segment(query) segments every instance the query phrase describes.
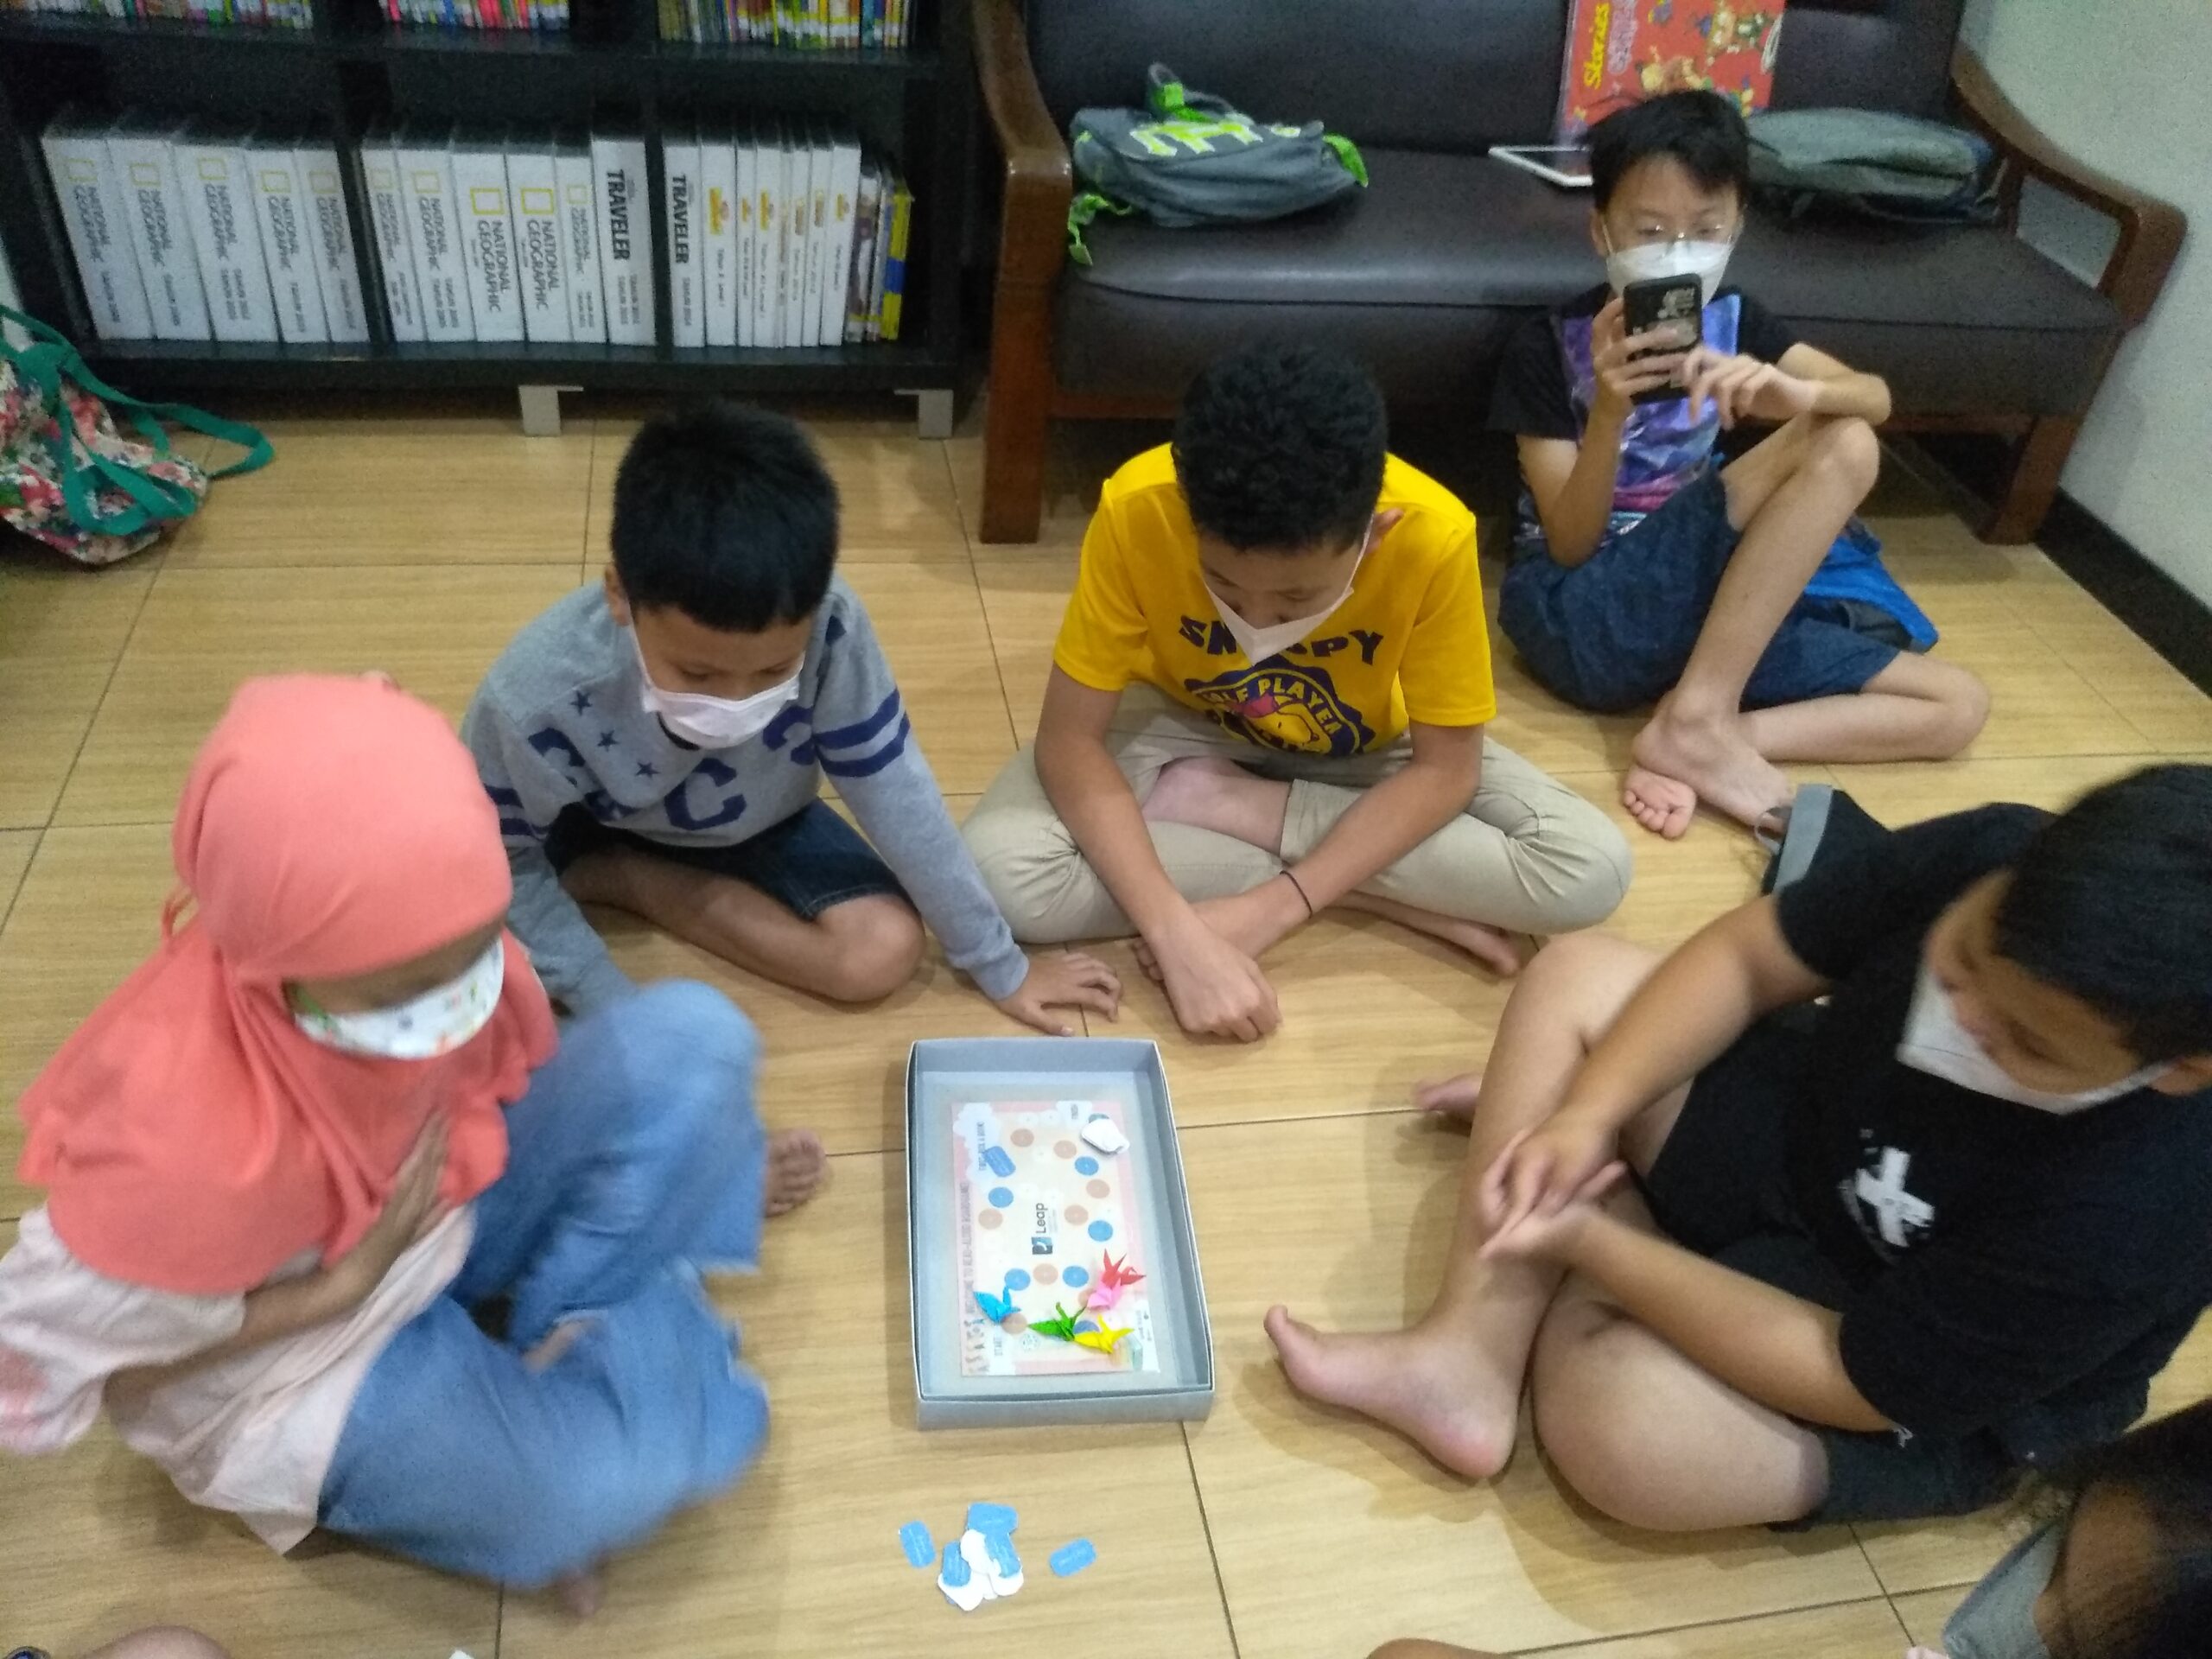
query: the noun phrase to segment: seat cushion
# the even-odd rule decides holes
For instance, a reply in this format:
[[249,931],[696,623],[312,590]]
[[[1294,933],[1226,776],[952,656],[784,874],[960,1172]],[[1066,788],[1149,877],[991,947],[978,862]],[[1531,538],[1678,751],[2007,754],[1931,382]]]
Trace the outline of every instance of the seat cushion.
[[[1071,267],[1060,291],[1055,363],[1063,387],[1133,395],[1173,395],[1211,355],[1243,340],[1291,334],[1335,340],[1365,357],[1395,401],[1434,405],[1486,399],[1489,373],[1507,333],[1522,316],[1590,286],[1602,273],[1588,233],[1588,200],[1486,158],[1375,149],[1368,153],[1371,187],[1306,215],[1257,225],[1165,231],[1140,219],[1098,221],[1087,234],[1095,264]],[[1815,344],[1889,379],[1902,412],[2074,413],[2085,406],[2120,329],[2117,312],[2104,297],[2001,228],[1915,227],[1847,219],[1788,223],[1758,217],[1747,230],[1730,275]]]

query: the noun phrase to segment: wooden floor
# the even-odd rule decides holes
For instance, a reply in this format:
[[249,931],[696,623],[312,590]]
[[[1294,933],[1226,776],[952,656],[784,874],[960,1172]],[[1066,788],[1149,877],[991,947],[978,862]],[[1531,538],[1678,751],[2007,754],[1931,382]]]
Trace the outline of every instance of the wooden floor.
[[[834,1012],[632,927],[617,929],[617,955],[639,976],[685,972],[723,983],[765,1030],[764,1111],[774,1123],[819,1125],[836,1155],[824,1198],[772,1232],[766,1272],[727,1294],[776,1404],[772,1449],[747,1484],[614,1567],[604,1615],[577,1626],[543,1603],[330,1546],[276,1559],[226,1519],[192,1510],[103,1430],[59,1459],[0,1462],[0,1648],[34,1641],[67,1656],[133,1623],[197,1623],[248,1659],[409,1659],[760,1655],[1353,1659],[1395,1633],[1618,1659],[1871,1659],[1928,1637],[2006,1537],[2003,1516],[1916,1528],[1641,1540],[1578,1509],[1527,1448],[1500,1482],[1471,1488],[1385,1435],[1300,1404],[1272,1364],[1259,1316],[1278,1299],[1334,1325],[1395,1325],[1432,1289],[1460,1143],[1408,1114],[1409,1084],[1481,1060],[1506,993],[1441,949],[1379,925],[1322,920],[1269,957],[1286,1023],[1259,1049],[1197,1046],[1177,1034],[1163,1000],[1115,947],[1130,990],[1120,1031],[1158,1037],[1166,1053],[1208,1281],[1222,1389],[1203,1426],[925,1435],[912,1423],[899,1170],[900,1065],[913,1038],[1013,1029],[938,963],[873,1013]],[[556,440],[524,440],[501,410],[395,413],[389,409],[269,416],[278,459],[264,474],[219,485],[207,511],[167,548],[103,574],[0,556],[0,1094],[11,1100],[65,1034],[150,946],[168,881],[166,822],[195,745],[241,677],[278,670],[385,670],[457,717],[487,663],[525,620],[601,567],[614,467],[633,423],[587,410]],[[981,440],[920,443],[891,408],[813,422],[844,493],[846,574],[870,607],[936,772],[962,813],[1032,727],[1088,498],[1128,441],[1081,431],[1060,442],[1046,537],[1033,549],[975,543]],[[2212,705],[2035,551],[1986,549],[1908,480],[1887,479],[1873,514],[1897,569],[1946,633],[1942,651],[1992,685],[1996,713],[1969,758],[1946,766],[1821,769],[1891,822],[2002,798],[2053,804],[2158,754],[2212,759]],[[901,1559],[895,1535],[912,1518],[942,1534],[978,1497],[1015,1503],[1032,1544],[1088,1535],[1099,1565],[963,1619]],[[1758,862],[1745,836],[1707,821],[1666,846],[1624,823],[1639,867],[1618,930],[1665,946],[1754,890]],[[1574,714],[1535,689],[1502,652],[1500,738],[1606,802],[1635,722]],[[2159,1386],[2167,1408],[2212,1389],[2212,1343],[2199,1339]],[[33,1197],[12,1180],[19,1132],[10,1115],[0,1137],[0,1244]]]

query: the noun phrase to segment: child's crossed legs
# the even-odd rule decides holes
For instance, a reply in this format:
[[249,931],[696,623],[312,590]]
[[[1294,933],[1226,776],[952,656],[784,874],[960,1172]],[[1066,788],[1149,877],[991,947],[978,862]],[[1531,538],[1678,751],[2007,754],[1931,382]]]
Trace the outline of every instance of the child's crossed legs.
[[[1479,1198],[1484,1174],[1508,1140],[1549,1117],[1586,1054],[1661,959],[1622,941],[1587,933],[1554,942],[1525,970],[1509,1004],[1485,1073],[1432,1090],[1431,1103],[1470,1120],[1471,1142],[1443,1281],[1430,1311],[1404,1332],[1324,1335],[1273,1309],[1267,1324],[1294,1386],[1321,1402],[1364,1413],[1405,1433],[1450,1469],[1481,1479],[1502,1470],[1511,1452],[1523,1382],[1532,1383],[1536,1427],[1559,1473],[1597,1508],[1628,1523],[1668,1530],[1794,1521],[1813,1511],[1827,1491],[1827,1453],[1817,1434],[1734,1392],[1612,1307],[1593,1287],[1540,1263],[1479,1260],[1487,1233]],[[1621,1154],[1639,1174],[1650,1171],[1688,1096],[1687,1085],[1653,1103],[1622,1134]],[[1611,1202],[1650,1224],[1638,1199],[1618,1195]]]

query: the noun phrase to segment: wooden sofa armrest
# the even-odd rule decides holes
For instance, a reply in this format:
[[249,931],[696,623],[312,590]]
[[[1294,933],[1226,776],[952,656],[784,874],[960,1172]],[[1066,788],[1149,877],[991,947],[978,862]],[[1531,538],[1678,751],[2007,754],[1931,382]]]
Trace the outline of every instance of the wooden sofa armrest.
[[1977,55],[1962,42],[1954,48],[1950,81],[1967,118],[1993,145],[2006,165],[2002,193],[2008,219],[2016,223],[2021,181],[2030,176],[2066,194],[2116,222],[2118,236],[2097,287],[2113,301],[2131,329],[2146,316],[2175,262],[2186,232],[2186,218],[2178,209],[2078,162],[2037,128],[2001,89]]
[[976,0],[974,44],[979,79],[990,128],[1004,163],[1004,188],[999,268],[999,280],[1034,283],[1056,278],[1064,263],[1067,214],[1073,191],[1073,175],[1067,145],[1047,110],[1030,60],[1019,0]]

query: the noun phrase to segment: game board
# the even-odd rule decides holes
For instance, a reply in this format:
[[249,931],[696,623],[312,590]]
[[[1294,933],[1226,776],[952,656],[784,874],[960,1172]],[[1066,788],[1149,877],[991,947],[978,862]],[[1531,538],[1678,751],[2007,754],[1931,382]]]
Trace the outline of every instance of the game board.
[[[962,1374],[968,1376],[1029,1376],[1160,1370],[1148,1279],[1122,1285],[1110,1307],[1089,1313],[1109,1254],[1125,1269],[1141,1272],[1154,1259],[1135,1180],[1135,1153],[1103,1154],[1083,1141],[1082,1130],[1094,1116],[1104,1116],[1126,1135],[1132,1131],[1128,1112],[1117,1103],[1066,1099],[1059,1102],[967,1103],[954,1118],[951,1153]],[[1102,1325],[1128,1333],[1108,1352],[1081,1344],[1080,1334]],[[1058,1340],[1030,1327],[1066,1314],[1079,1340]],[[1000,1307],[1009,1302],[1014,1310],[1001,1320],[989,1316],[978,1291]]]

